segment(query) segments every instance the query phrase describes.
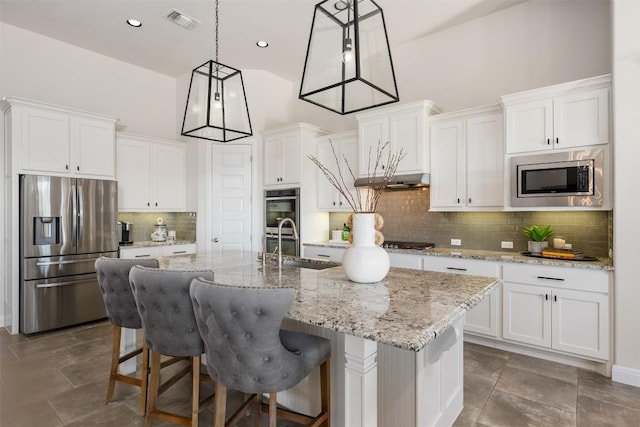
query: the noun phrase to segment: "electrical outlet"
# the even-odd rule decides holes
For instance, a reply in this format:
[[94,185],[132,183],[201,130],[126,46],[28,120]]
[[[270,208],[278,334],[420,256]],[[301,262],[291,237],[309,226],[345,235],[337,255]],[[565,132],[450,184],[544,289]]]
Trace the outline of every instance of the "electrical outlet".
[[513,249],[513,242],[511,241],[501,241],[501,248],[504,249]]
[[451,245],[454,246],[461,246],[461,239],[451,239]]

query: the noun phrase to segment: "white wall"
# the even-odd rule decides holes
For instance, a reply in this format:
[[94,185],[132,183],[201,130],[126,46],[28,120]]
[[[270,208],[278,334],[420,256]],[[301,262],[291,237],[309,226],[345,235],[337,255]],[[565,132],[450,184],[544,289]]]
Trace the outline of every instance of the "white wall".
[[614,225],[615,307],[613,312],[615,327],[613,379],[640,387],[640,283],[637,264],[637,251],[640,234],[637,225],[640,208],[640,192],[638,188],[638,179],[633,177],[633,171],[637,171],[637,164],[640,159],[640,84],[640,39],[638,29],[640,18],[640,1],[616,0],[613,4],[613,70],[614,92],[614,184]]
[[169,139],[175,138],[176,130],[175,112],[176,108],[176,79],[148,70],[16,27],[0,22],[0,96],[14,96],[119,117],[117,130]]

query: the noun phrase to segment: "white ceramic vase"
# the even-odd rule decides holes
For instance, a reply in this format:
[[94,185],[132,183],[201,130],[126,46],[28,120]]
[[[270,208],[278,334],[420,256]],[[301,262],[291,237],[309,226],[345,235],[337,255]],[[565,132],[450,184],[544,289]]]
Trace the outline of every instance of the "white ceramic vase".
[[373,283],[381,281],[388,273],[390,266],[389,256],[385,250],[375,244],[375,238],[376,234],[375,225],[375,213],[355,213],[353,216],[353,224],[352,231],[353,239],[352,246],[347,249],[344,254],[342,260],[342,266],[348,278],[352,281],[360,283]]

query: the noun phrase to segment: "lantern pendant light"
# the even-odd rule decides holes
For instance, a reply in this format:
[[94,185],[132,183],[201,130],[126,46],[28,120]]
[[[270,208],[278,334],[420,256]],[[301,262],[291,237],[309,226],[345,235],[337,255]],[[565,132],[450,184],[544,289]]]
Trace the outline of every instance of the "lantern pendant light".
[[218,48],[219,40],[218,29],[219,5],[215,0],[215,60],[210,60],[193,70],[191,78],[181,134],[186,136],[222,142],[227,142],[253,135],[252,130],[241,71],[220,63],[218,59]]
[[343,115],[399,101],[397,87],[382,9],[372,0],[326,0],[316,4],[299,95],[301,99]]

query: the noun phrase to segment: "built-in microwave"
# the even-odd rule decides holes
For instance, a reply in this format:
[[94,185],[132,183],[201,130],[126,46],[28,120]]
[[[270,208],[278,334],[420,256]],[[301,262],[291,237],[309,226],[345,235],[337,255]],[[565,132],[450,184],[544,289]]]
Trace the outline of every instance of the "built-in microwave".
[[511,207],[566,207],[605,208],[604,179],[606,150],[601,148],[521,156],[511,157]]

